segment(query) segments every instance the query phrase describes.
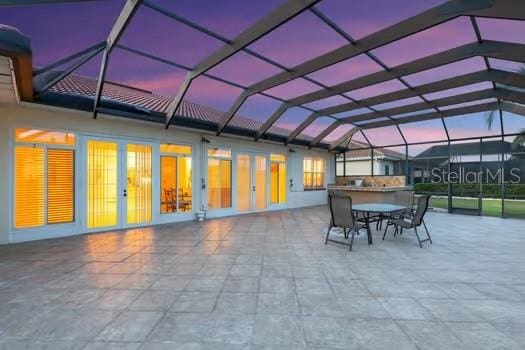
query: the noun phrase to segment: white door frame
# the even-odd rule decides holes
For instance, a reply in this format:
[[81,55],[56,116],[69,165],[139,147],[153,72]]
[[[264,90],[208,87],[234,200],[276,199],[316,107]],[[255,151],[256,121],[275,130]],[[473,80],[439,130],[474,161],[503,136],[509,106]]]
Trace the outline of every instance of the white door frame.
[[[269,177],[269,164],[270,166],[269,157],[270,153],[258,151],[249,150],[245,151],[238,151],[234,153],[235,163],[235,202],[235,213],[242,213],[261,212],[266,211],[270,208],[269,195],[270,178]],[[248,210],[240,211],[237,210],[237,186],[238,182],[237,177],[238,173],[237,168],[237,157],[240,155],[245,155],[249,156],[250,160],[250,207]],[[261,156],[265,157],[266,168],[265,175],[265,200],[266,204],[265,208],[256,208],[255,203],[256,197],[255,195],[256,191],[255,184],[256,162],[256,156]]]
[[[79,178],[84,180],[78,182],[78,193],[80,194],[79,209],[79,216],[81,223],[81,228],[82,232],[97,232],[114,230],[151,225],[156,223],[158,218],[157,210],[159,198],[158,194],[155,190],[158,186],[158,176],[157,172],[158,164],[157,158],[159,152],[158,142],[154,142],[146,140],[87,134],[79,134],[79,155],[82,172],[84,172]],[[87,141],[90,140],[117,143],[117,225],[104,227],[88,228],[87,185]],[[151,221],[146,223],[132,224],[134,225],[127,224],[127,214],[126,210],[127,206],[126,199],[124,195],[124,189],[127,189],[127,144],[142,144],[151,146],[151,165],[152,169],[151,196]]]

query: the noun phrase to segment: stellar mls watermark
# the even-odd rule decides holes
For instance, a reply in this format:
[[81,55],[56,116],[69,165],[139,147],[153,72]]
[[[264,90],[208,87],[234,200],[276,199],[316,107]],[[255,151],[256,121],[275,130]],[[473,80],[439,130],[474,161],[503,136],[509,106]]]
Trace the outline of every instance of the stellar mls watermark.
[[431,172],[431,183],[443,183],[462,184],[499,183],[516,184],[521,183],[521,170],[518,168],[512,168],[506,175],[502,169],[492,170],[488,168],[482,171],[467,171],[465,168],[461,167],[456,171],[450,171],[440,168],[433,168]]

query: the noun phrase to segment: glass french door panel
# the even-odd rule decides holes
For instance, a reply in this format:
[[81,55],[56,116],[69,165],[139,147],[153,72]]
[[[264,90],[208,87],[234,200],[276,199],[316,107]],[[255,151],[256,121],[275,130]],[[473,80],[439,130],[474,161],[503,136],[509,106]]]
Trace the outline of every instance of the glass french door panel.
[[127,186],[126,209],[127,224],[133,225],[151,222],[152,214],[152,149],[150,145],[140,144],[127,144],[126,151],[126,176]]
[[15,201],[14,226],[17,228],[23,228],[41,226],[45,224],[45,150],[41,147],[17,146],[15,149],[15,186],[14,193]]
[[250,156],[245,154],[239,154],[237,157],[237,211],[247,211],[251,209],[251,175]]
[[161,213],[171,213],[176,212],[176,198],[174,192],[177,185],[176,181],[177,163],[177,157],[171,156],[160,156],[161,170],[161,191],[160,195],[161,199]]
[[208,205],[210,209],[227,208],[231,208],[231,160],[210,158],[208,160]]
[[280,163],[272,162],[270,166],[270,200],[271,204],[284,204],[286,201],[286,167],[285,163]]
[[87,140],[87,225],[88,229],[117,226],[118,220],[118,143],[112,142],[92,140]]
[[255,156],[255,166],[254,183],[255,189],[254,193],[255,197],[254,201],[254,205],[256,209],[264,209],[267,207],[266,192],[266,183],[267,165],[266,156]]
[[275,204],[279,203],[279,163],[271,163],[270,168],[270,203]]
[[220,159],[219,164],[220,173],[221,197],[221,208],[231,208],[232,206],[232,164],[231,160]]

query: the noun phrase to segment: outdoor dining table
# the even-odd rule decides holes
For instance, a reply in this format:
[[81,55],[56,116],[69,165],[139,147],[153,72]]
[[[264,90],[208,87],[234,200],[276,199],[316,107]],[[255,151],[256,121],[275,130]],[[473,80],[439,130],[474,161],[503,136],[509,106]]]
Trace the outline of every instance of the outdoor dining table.
[[383,203],[364,203],[360,204],[356,204],[351,207],[354,212],[362,214],[362,218],[364,221],[367,232],[368,240],[368,245],[373,243],[372,235],[370,227],[370,214],[382,214],[387,216],[407,210],[407,208],[403,206],[393,204]]

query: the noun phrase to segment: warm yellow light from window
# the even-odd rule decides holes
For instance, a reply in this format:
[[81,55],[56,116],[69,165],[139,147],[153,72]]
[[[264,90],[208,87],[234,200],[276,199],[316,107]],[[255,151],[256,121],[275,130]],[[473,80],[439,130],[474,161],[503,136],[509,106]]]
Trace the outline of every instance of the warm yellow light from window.
[[231,151],[230,149],[214,148],[209,148],[208,151],[208,156],[211,157],[231,158]]
[[250,156],[245,154],[238,154],[237,157],[237,211],[245,211],[250,209],[251,205],[251,181],[250,160]]
[[270,169],[270,189],[271,197],[270,199],[272,204],[282,204],[286,202],[286,164],[279,162],[272,162]]
[[87,200],[88,220],[87,224],[88,228],[112,227],[116,225],[118,216],[117,210],[118,206],[117,200],[118,180],[117,161],[118,147],[117,143],[91,140],[87,141]]
[[16,228],[22,228],[40,226],[44,225],[45,219],[44,213],[45,193],[45,149],[38,147],[16,146],[15,151],[15,215],[14,222]]
[[256,156],[255,159],[255,207],[258,209],[264,209],[267,207],[266,192],[266,188],[267,158],[263,156]]
[[324,187],[324,173],[325,171],[324,160],[319,158],[316,159],[312,158],[304,158],[303,165],[303,186],[306,188],[320,188]]
[[270,160],[273,162],[284,162],[286,159],[284,155],[280,154],[271,154],[270,156]]
[[176,187],[176,182],[177,158],[169,156],[161,156],[161,213],[171,213],[176,211],[176,195],[175,191]]
[[48,149],[47,158],[47,199],[48,223],[65,223],[74,221],[74,151],[63,149]]
[[50,131],[34,129],[17,128],[15,131],[15,140],[18,142],[39,143],[52,144],[71,145],[75,145],[75,134],[73,133],[54,131]]
[[161,153],[165,153],[182,154],[191,155],[192,151],[192,147],[191,146],[175,144],[160,144],[160,151]]
[[186,157],[178,157],[178,190],[177,194],[178,198],[178,211],[191,211],[192,209],[192,161],[191,157],[184,156]]
[[208,163],[208,206],[211,208],[231,208],[231,160],[209,158]]
[[147,223],[151,221],[152,187],[151,183],[152,177],[151,152],[151,146],[139,144],[127,144],[127,224],[134,224]]

